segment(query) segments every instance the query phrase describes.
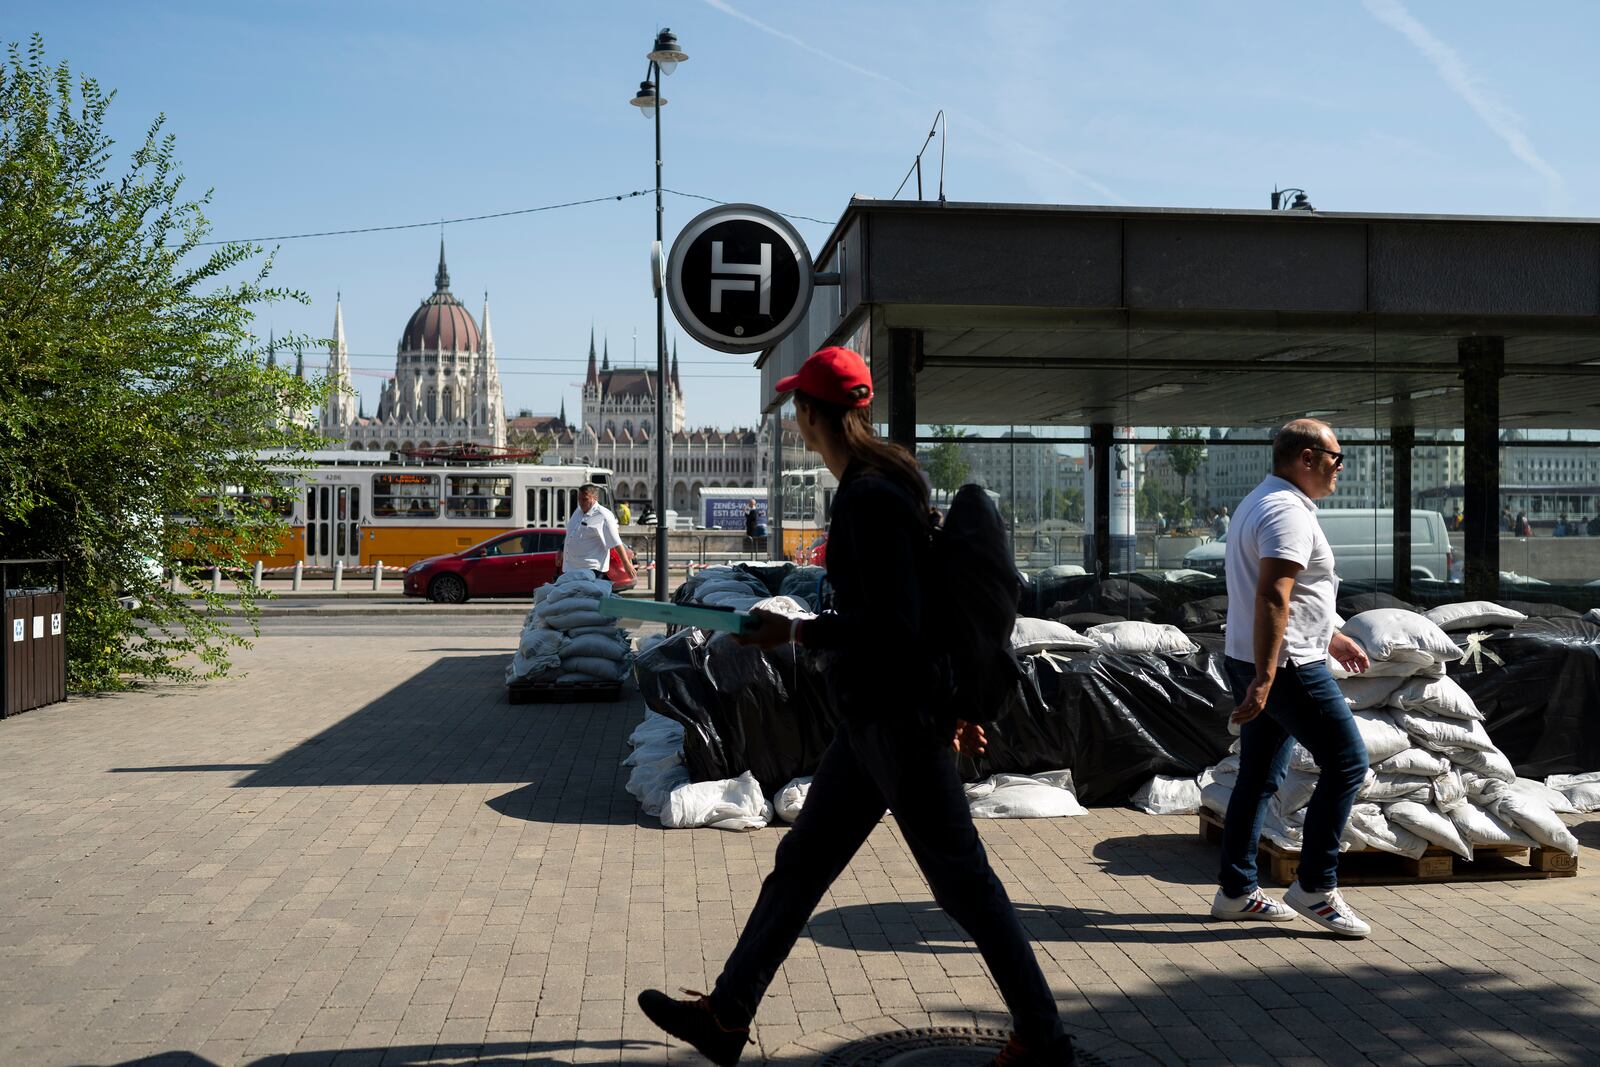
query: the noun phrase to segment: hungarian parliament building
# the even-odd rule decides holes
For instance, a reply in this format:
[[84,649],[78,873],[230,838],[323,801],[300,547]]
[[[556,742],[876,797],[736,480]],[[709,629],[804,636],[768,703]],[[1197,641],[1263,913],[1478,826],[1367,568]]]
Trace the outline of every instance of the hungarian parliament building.
[[[394,377],[383,386],[376,417],[362,415],[353,387],[342,309],[337,301],[328,367],[329,393],[316,422],[322,435],[339,448],[391,452],[483,446],[493,450],[543,445],[543,462],[599,465],[612,468],[615,500],[632,502],[636,512],[643,503],[654,503],[657,393],[662,386],[655,370],[612,367],[608,351],[598,358],[592,331],[578,421],[568,422],[564,400],[559,415],[506,417],[487,298],[480,323],[452,292],[442,241],[433,291],[409,317],[398,343]],[[771,420],[749,429],[688,428],[675,350],[666,384],[669,507],[685,514],[696,508],[701,487],[764,487],[770,482]],[[820,458],[805,451],[791,423],[784,432],[785,467],[820,466]]]

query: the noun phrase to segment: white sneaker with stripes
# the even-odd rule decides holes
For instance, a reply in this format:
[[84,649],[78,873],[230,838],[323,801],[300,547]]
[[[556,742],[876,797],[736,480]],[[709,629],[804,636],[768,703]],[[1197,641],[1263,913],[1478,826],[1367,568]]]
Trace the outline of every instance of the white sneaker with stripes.
[[1294,910],[1330,932],[1349,938],[1363,938],[1371,934],[1371,927],[1356,914],[1343,899],[1337,888],[1322,892],[1307,892],[1297,882],[1285,892],[1284,903]]
[[1278,901],[1268,896],[1259,887],[1247,894],[1236,897],[1227,896],[1220,888],[1216,893],[1211,908],[1211,915],[1219,919],[1272,922],[1286,922],[1295,919],[1295,913]]

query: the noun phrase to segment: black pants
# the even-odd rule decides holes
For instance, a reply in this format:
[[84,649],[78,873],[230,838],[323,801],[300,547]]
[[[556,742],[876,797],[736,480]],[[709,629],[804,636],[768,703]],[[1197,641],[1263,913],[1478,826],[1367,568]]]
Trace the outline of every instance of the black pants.
[[968,933],[982,954],[1013,1017],[1015,1030],[1027,1042],[1050,1040],[1064,1031],[1057,1006],[1007,894],[992,870],[973,822],[949,741],[927,737],[910,727],[853,721],[842,726],[821,761],[798,819],[777,849],[775,865],[713,991],[713,1006],[725,1026],[748,1026],[769,985],[820,900],[888,808],[926,878],[937,903]]

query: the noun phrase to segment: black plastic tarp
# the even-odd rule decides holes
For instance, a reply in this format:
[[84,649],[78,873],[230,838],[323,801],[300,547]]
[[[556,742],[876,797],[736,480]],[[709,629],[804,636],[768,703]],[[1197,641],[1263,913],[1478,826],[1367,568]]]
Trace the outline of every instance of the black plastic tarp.
[[[1487,731],[1521,776],[1539,778],[1552,774],[1588,772],[1600,769],[1600,627],[1576,618],[1535,618],[1482,639],[1479,651],[1450,666],[1449,674],[1466,690],[1484,716]],[[1458,643],[1470,649],[1465,635],[1456,636]]]
[[1193,776],[1225,756],[1231,742],[1226,719],[1235,706],[1222,671],[1220,652],[1204,649],[1189,656],[1084,653],[1021,659],[1026,681],[988,729],[989,752],[972,763],[978,778],[996,773],[1033,773],[1071,767],[1078,799],[1085,804],[1120,804],[1153,775]]
[[[1062,657],[1020,656],[1018,687],[990,726],[988,754],[964,768],[970,777],[1071,768],[1080,801],[1087,803],[1120,803],[1154,774],[1191,776],[1221,759],[1230,742],[1225,719],[1234,706],[1221,670],[1220,652],[1209,648],[1187,657],[1085,654]],[[764,653],[690,630],[639,656],[635,670],[647,704],[685,726],[685,761],[694,781],[725,779],[750,770],[769,796],[795,777],[812,774],[840,719],[817,655],[788,646]]]

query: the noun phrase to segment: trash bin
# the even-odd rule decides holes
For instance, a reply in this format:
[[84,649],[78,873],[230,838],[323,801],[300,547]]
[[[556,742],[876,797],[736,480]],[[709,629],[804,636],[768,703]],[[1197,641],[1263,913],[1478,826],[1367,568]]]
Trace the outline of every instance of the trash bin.
[[8,717],[66,699],[65,604],[65,564],[60,559],[32,559],[28,560],[0,560],[0,595],[3,599],[3,628],[0,637],[4,642],[4,653],[0,657],[0,717]]

